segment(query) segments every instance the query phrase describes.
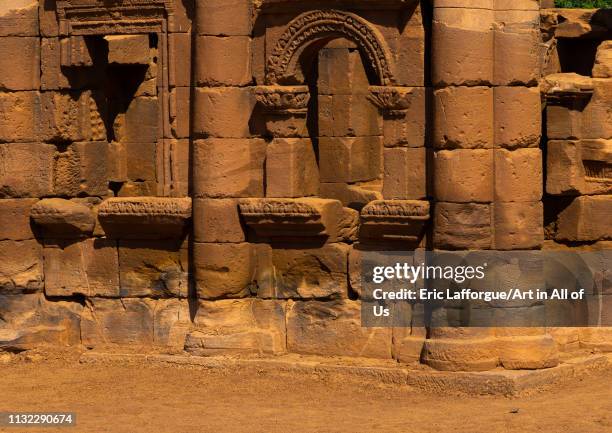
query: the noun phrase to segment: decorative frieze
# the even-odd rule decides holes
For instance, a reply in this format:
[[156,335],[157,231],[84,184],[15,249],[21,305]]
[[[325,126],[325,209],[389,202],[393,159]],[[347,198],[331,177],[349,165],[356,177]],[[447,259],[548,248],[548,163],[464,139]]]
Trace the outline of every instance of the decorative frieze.
[[378,200],[370,203],[363,208],[361,212],[361,217],[360,238],[373,239],[419,241],[422,237],[425,225],[430,218],[430,205],[428,201],[414,200]]
[[278,114],[306,114],[310,97],[309,87],[305,86],[258,86],[255,92],[257,100],[267,111]]
[[369,86],[370,94],[368,98],[371,102],[383,111],[387,115],[393,117],[404,117],[411,105],[412,98],[410,97],[412,94],[414,89],[410,87],[384,86]]

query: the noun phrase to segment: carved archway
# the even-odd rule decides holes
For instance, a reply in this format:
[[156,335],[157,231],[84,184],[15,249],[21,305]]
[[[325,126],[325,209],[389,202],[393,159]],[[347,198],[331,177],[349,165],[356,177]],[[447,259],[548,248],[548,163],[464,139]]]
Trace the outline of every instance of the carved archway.
[[373,69],[377,77],[379,85],[390,85],[395,82],[391,65],[391,55],[382,34],[366,20],[352,13],[335,10],[316,10],[304,13],[293,20],[277,42],[267,64],[266,82],[270,85],[282,83],[286,77],[294,76],[296,70],[299,66],[299,59],[304,50],[314,42],[337,37],[344,37],[356,43],[366,59]]

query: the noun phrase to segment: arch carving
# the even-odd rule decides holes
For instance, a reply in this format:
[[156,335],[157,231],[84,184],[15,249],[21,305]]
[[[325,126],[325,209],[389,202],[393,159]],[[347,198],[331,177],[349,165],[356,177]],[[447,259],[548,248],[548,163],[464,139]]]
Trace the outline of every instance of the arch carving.
[[390,51],[382,35],[374,26],[364,19],[352,13],[335,10],[314,10],[302,14],[289,23],[288,27],[277,42],[267,63],[267,71],[266,80],[267,84],[279,84],[285,77],[292,76],[299,64],[299,58],[302,52],[313,42],[335,36],[344,37],[356,43],[375,72],[380,85],[389,85],[394,83]]

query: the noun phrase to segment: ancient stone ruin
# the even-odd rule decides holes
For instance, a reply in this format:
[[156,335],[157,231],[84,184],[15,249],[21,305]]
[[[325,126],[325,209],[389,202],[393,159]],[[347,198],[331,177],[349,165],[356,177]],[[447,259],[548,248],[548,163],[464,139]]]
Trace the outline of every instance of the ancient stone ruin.
[[[565,352],[581,347],[612,352],[612,328],[460,328],[420,326],[423,306],[412,304],[412,325],[404,328],[362,328],[360,258],[370,251],[610,249],[612,235],[612,15],[609,10],[549,10],[532,0],[4,0],[0,1],[0,350],[20,351],[43,345],[213,355],[240,354],[295,354],[393,359],[403,364],[419,362],[441,370],[538,369],[557,365]],[[602,293],[612,297],[609,274],[603,277]]]

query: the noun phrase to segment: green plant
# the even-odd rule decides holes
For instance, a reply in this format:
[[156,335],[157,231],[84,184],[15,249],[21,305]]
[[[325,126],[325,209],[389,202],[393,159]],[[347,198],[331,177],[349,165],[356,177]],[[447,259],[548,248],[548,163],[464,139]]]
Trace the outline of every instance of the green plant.
[[555,2],[557,7],[564,8],[612,8],[612,0],[556,0]]

